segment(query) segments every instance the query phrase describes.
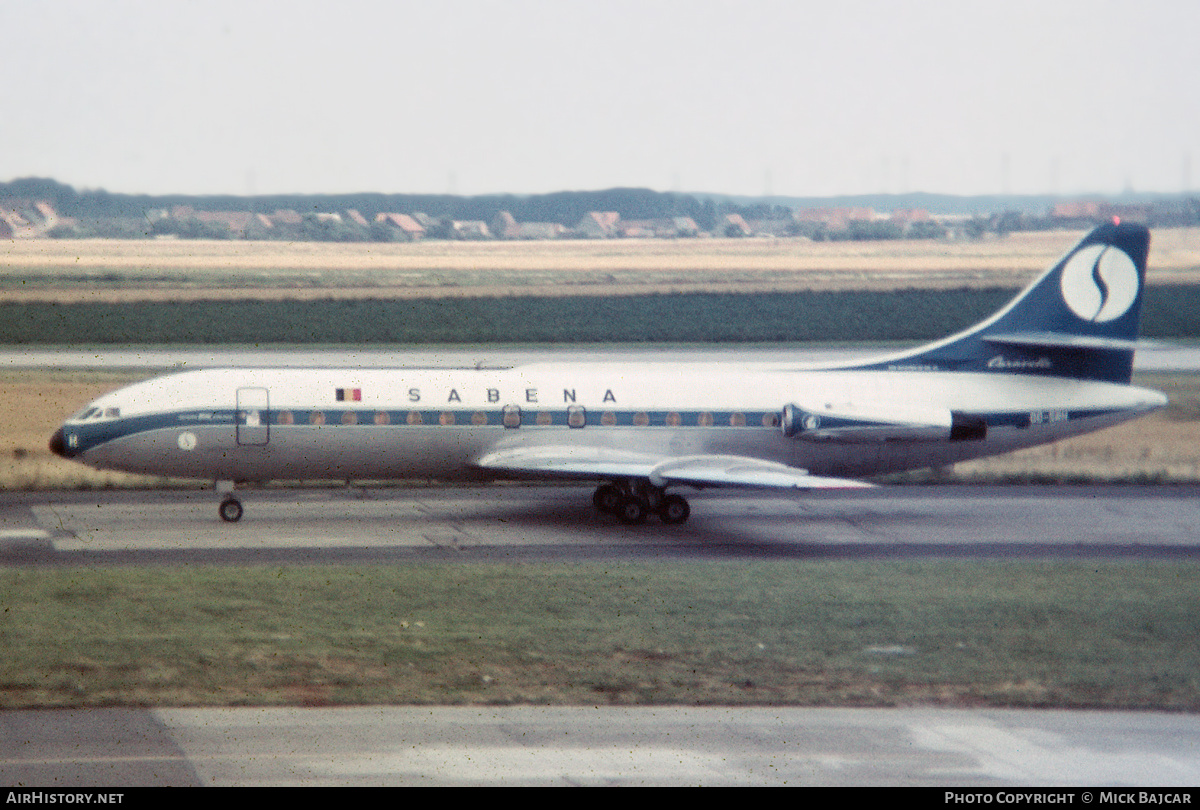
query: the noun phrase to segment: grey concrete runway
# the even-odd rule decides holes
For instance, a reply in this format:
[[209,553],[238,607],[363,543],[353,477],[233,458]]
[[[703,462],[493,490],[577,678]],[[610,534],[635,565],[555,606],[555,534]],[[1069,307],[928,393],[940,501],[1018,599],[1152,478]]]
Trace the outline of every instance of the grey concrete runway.
[[237,524],[222,523],[216,515],[216,496],[207,492],[8,493],[0,496],[0,564],[136,563],[293,561],[316,562],[434,560],[759,557],[810,558],[946,557],[971,558],[1014,557],[1193,559],[1200,557],[1200,495],[1199,487],[902,487],[780,496],[717,492],[694,495],[691,521],[682,526],[664,526],[653,518],[643,526],[627,527],[591,508],[589,487],[492,486],[436,489],[330,489],[253,491],[242,493],[247,515]]
[[463,708],[361,707],[336,709],[262,708],[184,710],[105,709],[82,711],[0,713],[0,782],[9,786],[110,787],[145,785],[270,786],[592,785],[831,786],[880,785],[923,786],[1033,786],[1188,787],[1200,784],[1200,717],[1133,713],[1008,711],[729,708]]

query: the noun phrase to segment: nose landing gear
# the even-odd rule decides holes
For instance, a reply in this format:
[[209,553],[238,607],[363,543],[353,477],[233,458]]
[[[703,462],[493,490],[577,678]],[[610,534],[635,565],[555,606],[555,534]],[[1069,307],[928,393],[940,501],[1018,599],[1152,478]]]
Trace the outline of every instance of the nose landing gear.
[[218,513],[221,519],[226,522],[237,522],[242,518],[244,511],[242,504],[234,494],[236,482],[231,480],[215,480],[214,489],[222,498],[218,508]]
[[226,522],[237,522],[242,518],[244,510],[240,501],[232,497],[226,497],[220,504],[218,510],[221,519]]

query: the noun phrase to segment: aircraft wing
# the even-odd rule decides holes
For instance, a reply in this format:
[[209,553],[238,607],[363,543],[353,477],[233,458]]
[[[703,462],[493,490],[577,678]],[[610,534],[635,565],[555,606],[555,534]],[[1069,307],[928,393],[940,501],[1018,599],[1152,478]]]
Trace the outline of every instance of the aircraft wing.
[[685,484],[694,486],[797,489],[862,488],[873,486],[856,480],[813,476],[804,470],[754,458],[726,455],[702,455],[664,459],[607,448],[563,446],[545,446],[502,450],[485,455],[475,463],[481,468],[517,474],[579,479],[646,478],[655,486],[661,487],[673,484]]

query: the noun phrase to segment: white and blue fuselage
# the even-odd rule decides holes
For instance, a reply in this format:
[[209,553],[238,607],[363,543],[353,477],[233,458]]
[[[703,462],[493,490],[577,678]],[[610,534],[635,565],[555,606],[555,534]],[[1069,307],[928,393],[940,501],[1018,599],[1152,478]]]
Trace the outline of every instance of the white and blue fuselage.
[[[687,363],[620,365],[582,363],[494,370],[320,369],[227,369],[184,372],[142,382],[101,397],[62,426],[65,453],[95,467],[170,476],[229,480],[407,478],[474,479],[504,476],[505,470],[481,467],[480,460],[513,447],[595,447],[657,457],[720,455],[750,456],[804,469],[813,475],[856,478],[880,473],[943,465],[1032,446],[1112,425],[1164,405],[1161,393],[1131,386],[1004,374],[759,368]],[[784,406],[795,403],[812,419],[812,427],[789,437],[782,429]],[[873,402],[877,413],[855,414],[855,403]],[[835,430],[847,416],[867,416]]]

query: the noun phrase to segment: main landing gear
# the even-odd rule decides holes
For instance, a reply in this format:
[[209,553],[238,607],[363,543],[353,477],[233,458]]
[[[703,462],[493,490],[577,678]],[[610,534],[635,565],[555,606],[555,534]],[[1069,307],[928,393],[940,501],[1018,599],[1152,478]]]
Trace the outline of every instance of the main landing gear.
[[662,488],[652,486],[647,482],[620,482],[601,485],[593,494],[593,504],[601,511],[612,514],[628,526],[644,523],[650,513],[656,513],[665,524],[672,525],[685,523],[690,515],[690,508],[686,499],[677,494],[666,494]]

